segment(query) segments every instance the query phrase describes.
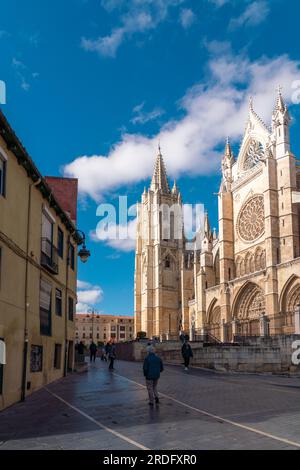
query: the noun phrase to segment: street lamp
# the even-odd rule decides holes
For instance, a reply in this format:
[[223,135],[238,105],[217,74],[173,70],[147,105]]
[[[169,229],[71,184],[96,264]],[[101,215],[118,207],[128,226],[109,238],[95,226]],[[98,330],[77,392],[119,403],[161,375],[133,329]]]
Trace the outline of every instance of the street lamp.
[[92,308],[89,308],[87,312],[92,314],[92,342],[94,342],[94,319],[96,314],[96,317],[98,313],[96,309]]
[[81,237],[82,242],[77,244],[80,246],[82,245],[82,247],[78,253],[78,255],[80,258],[81,262],[86,263],[91,255],[90,251],[86,248],[86,243],[85,245],[86,237],[84,232],[80,230],[76,230],[76,234],[79,234]]

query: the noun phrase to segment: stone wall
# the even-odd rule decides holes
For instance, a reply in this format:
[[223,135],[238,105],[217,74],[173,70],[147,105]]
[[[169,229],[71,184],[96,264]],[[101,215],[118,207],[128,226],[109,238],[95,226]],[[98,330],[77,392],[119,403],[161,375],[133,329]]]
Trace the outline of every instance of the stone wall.
[[[231,371],[257,373],[263,372],[300,374],[300,366],[292,365],[292,355],[294,351],[292,348],[293,341],[300,340],[300,335],[294,335],[290,336],[280,336],[272,338],[253,338],[249,340],[247,345],[216,345],[204,346],[203,343],[192,343],[194,356],[191,362],[194,366],[223,371]],[[139,342],[134,343],[121,344],[117,346],[118,358],[131,361],[142,361],[146,354],[147,343]],[[157,354],[166,362],[174,364],[182,364],[181,346],[178,342],[158,343],[156,349]]]

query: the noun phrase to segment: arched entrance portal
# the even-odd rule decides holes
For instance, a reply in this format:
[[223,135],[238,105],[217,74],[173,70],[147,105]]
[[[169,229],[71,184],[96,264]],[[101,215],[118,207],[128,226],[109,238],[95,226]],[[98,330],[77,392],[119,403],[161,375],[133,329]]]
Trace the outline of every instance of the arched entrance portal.
[[236,322],[236,333],[240,336],[260,336],[260,316],[265,314],[265,295],[261,288],[255,284],[249,282],[243,287],[238,295],[235,305],[234,313],[233,317]]
[[216,305],[216,301],[214,301],[209,311],[208,316],[207,333],[215,338],[216,338],[221,341],[221,310],[220,306]]
[[300,308],[300,279],[294,275],[287,284],[283,297],[282,310],[283,315],[282,319],[282,323],[283,333],[288,334],[293,334],[295,331],[295,314],[296,310]]

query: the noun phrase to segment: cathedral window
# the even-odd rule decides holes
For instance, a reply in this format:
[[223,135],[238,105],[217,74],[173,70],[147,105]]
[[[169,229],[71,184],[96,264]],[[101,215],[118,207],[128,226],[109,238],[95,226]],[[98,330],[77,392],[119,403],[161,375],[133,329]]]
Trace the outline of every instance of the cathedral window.
[[265,229],[264,220],[264,197],[261,195],[256,195],[251,198],[246,202],[242,208],[238,217],[238,223],[237,225],[238,233],[241,239],[247,242],[253,241],[257,239],[263,235]]
[[166,255],[165,262],[165,267],[166,269],[170,269],[171,267],[171,259],[169,255],[167,257]]
[[264,157],[264,150],[263,145],[259,142],[253,139],[252,139],[249,144],[244,160],[243,169],[246,171],[251,169],[259,163]]

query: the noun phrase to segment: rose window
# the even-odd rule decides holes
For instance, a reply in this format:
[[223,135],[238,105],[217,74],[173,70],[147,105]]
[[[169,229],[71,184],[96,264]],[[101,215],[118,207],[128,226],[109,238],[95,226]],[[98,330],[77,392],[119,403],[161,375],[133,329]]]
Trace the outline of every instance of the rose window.
[[248,242],[253,241],[259,238],[264,232],[264,199],[262,195],[258,195],[251,198],[243,207],[238,218],[238,231],[239,235],[244,241]]

